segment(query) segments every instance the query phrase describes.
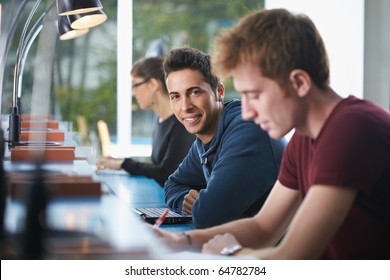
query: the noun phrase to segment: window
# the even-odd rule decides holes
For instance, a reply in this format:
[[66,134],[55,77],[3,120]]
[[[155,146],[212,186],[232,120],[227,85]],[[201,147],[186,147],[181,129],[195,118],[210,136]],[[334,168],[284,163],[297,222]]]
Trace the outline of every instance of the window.
[[[131,144],[149,144],[153,127],[145,124],[152,124],[155,117],[152,111],[144,111],[139,109],[134,99],[130,100],[132,104],[131,117],[127,112],[131,92],[129,82],[131,65],[130,60],[135,61],[143,56],[164,55],[170,48],[187,46],[197,48],[208,53],[215,35],[221,28],[230,26],[237,20],[251,10],[263,8],[263,1],[257,0],[236,0],[232,1],[218,0],[213,1],[173,0],[160,1],[150,0],[132,0],[132,6],[129,0],[118,0],[118,10],[119,16],[118,27],[119,55],[121,61],[118,60],[118,101],[118,112],[123,112],[118,115],[118,143],[121,147],[131,135]],[[239,96],[233,91],[232,85],[227,84],[226,100]],[[131,132],[128,132],[128,126],[131,118]],[[132,38],[128,37],[132,30]],[[133,58],[128,57],[130,51]],[[133,15],[128,15],[131,10]],[[119,65],[123,61],[124,65]],[[123,156],[123,148],[121,152]]]

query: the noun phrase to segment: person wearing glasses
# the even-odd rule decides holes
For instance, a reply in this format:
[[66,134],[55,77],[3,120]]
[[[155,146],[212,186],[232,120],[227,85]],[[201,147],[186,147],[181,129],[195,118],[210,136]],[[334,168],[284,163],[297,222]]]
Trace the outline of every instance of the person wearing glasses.
[[163,57],[149,57],[138,60],[133,66],[131,71],[132,85],[132,94],[136,99],[138,104],[142,110],[153,110],[157,117],[152,138],[152,147],[151,162],[143,162],[130,158],[126,158],[122,159],[118,158],[106,157],[99,160],[96,165],[97,170],[108,169],[123,169],[133,175],[140,175],[155,179],[162,187],[169,175],[173,173],[186,155],[195,138],[192,134],[188,133],[184,126],[177,120],[173,113],[165,83],[164,75],[162,67],[164,59]]

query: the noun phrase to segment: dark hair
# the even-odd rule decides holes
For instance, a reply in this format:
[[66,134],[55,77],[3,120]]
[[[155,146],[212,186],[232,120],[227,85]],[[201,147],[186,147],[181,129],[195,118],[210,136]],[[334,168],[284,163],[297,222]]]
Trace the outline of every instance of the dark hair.
[[220,83],[219,79],[214,75],[212,73],[211,69],[210,56],[204,53],[199,50],[192,48],[178,48],[176,49],[172,49],[166,58],[163,65],[163,69],[165,74],[165,78],[172,72],[187,69],[197,70],[197,71],[201,72],[205,80],[211,87],[215,91],[216,91]]
[[132,68],[131,71],[131,75],[136,76],[143,77],[144,79],[148,79],[153,78],[159,80],[162,84],[165,91],[168,92],[168,91],[166,87],[164,74],[163,69],[163,65],[164,57],[158,56],[154,57],[141,58],[134,63]]
[[274,9],[256,11],[246,16],[233,27],[224,31],[216,38],[212,55],[213,59],[213,68],[222,77],[230,76],[232,70],[242,63],[252,63],[258,67],[263,75],[278,82],[282,87],[286,86],[290,74],[293,69],[300,69],[306,71],[310,76],[312,80],[318,87],[323,89],[329,86],[329,64],[327,55],[323,41],[314,24],[306,15],[295,15],[284,9]]

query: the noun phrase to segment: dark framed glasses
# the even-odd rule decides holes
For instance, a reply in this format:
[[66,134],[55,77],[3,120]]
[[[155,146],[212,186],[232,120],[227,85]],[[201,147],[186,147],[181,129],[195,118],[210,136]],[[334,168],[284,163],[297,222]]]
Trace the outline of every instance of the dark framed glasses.
[[132,84],[132,89],[139,87],[139,86],[148,82],[150,78],[148,78],[138,83],[136,83]]

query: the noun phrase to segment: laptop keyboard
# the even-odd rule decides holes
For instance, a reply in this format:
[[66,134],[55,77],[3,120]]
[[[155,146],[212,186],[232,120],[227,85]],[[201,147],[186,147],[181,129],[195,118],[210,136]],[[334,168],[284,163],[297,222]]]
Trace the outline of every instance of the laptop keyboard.
[[[147,215],[147,216],[154,217],[159,217],[163,214],[166,209],[167,208],[136,208],[136,210],[137,210]],[[181,217],[181,215],[173,211],[169,210],[167,217]]]

